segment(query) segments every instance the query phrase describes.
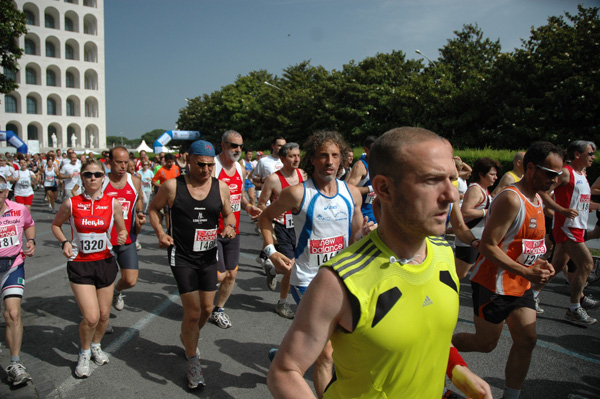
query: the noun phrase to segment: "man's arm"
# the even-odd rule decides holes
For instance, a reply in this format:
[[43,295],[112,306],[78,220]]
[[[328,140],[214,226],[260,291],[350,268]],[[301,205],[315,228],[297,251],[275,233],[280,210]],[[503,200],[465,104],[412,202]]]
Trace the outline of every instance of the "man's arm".
[[469,243],[476,248],[480,247],[478,246],[479,242],[467,226],[464,220],[459,204],[459,199],[453,203],[450,215],[450,221],[452,225],[452,229],[454,233],[458,239],[465,243]]
[[176,193],[176,179],[169,179],[160,188],[152,201],[149,205],[148,212],[150,223],[159,241],[159,247],[166,248],[173,244],[173,238],[164,232],[160,215],[160,210],[167,205],[171,206],[174,201]]
[[160,187],[161,186],[160,179],[162,177],[164,177],[164,172],[161,167],[161,169],[159,169],[153,177],[151,181],[152,185],[156,187]]
[[493,190],[492,195],[494,197],[503,189],[508,186],[514,183],[515,181],[513,176],[509,173],[505,173],[500,180],[497,185],[495,189]]
[[267,207],[267,203],[270,199],[274,190],[277,189],[277,183],[279,183],[279,191],[281,191],[281,187],[279,178],[276,174],[272,174],[265,180],[258,202],[258,207],[264,211]]
[[477,205],[486,200],[481,190],[475,186],[473,186],[467,190],[463,199],[463,203],[461,209],[462,215],[464,219],[471,220],[483,217],[485,217],[487,210],[475,209]]
[[270,391],[274,398],[315,398],[314,394],[305,380],[304,375],[306,371],[316,360],[323,350],[338,324],[348,331],[352,331],[352,312],[347,294],[340,280],[330,268],[322,267],[312,281],[303,298],[290,328],[286,334],[269,370],[267,382]]
[[550,189],[546,192],[539,192],[539,193],[543,200],[545,206],[550,209],[561,214],[567,218],[571,219],[575,218],[579,214],[578,210],[570,208],[565,208],[556,203],[550,194],[556,188],[569,183],[570,181],[570,173],[567,168],[563,168],[561,174],[558,178],[557,182],[552,185]]
[[[272,224],[272,220],[289,210],[298,211],[301,205],[304,194],[304,187],[301,183],[284,189],[277,200],[271,203],[260,215],[258,221],[258,225],[264,239],[263,248],[275,248],[271,247],[274,244],[273,237],[274,232]],[[284,274],[293,266],[293,261],[289,259],[281,253],[276,251],[270,255],[265,251],[273,263],[278,273]]]
[[136,229],[138,234],[141,230],[142,225],[146,223],[146,216],[143,211],[144,207],[142,191],[141,184],[141,180],[139,177],[132,175],[132,181],[135,189],[138,194],[135,206],[136,218]]
[[[244,182],[247,177],[248,172],[242,167],[242,183],[241,207],[250,215],[253,220],[257,218],[263,210],[253,204],[251,204],[244,194],[246,191]],[[241,166],[241,159],[240,164]]]
[[[347,180],[346,180],[348,184],[355,186],[367,175],[367,171],[363,162],[359,160],[355,164],[352,168],[351,173]],[[358,187],[359,191],[361,195],[369,193],[369,187]]]
[[554,269],[547,260],[538,259],[532,267],[528,267],[519,263],[512,259],[498,246],[506,234],[518,213],[520,206],[520,201],[518,195],[512,192],[507,192],[494,200],[492,207],[483,232],[479,249],[482,255],[497,266],[512,273],[520,276],[534,283],[545,283],[554,273]]
[[222,201],[222,208],[221,213],[223,220],[224,227],[221,233],[221,237],[225,237],[234,238],[236,234],[235,227],[237,222],[235,216],[232,210],[230,202],[230,191],[227,184],[223,181],[218,180],[219,188]]
[[371,222],[367,222],[367,217],[363,217],[361,211],[362,201],[362,197],[358,188],[354,186],[349,185],[348,187],[354,201],[354,213],[351,220],[351,235],[349,238],[349,245],[361,239],[368,234],[377,227],[375,223]]

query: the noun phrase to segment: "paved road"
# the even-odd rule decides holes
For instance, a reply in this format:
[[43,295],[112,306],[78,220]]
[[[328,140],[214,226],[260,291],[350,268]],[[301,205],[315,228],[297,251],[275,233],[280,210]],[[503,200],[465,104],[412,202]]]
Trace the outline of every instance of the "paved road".
[[[189,391],[186,386],[184,352],[178,338],[182,310],[172,275],[166,265],[166,252],[158,248],[154,236],[148,227],[140,239],[143,247],[139,253],[141,265],[139,284],[127,293],[125,310],[118,312],[113,310],[111,320],[115,332],[104,337],[103,348],[110,354],[110,364],[93,369],[92,375],[86,379],[75,379],[73,372],[76,362],[79,343],[77,330],[80,316],[66,277],[65,262],[57,243],[50,231],[52,216],[42,204],[42,192],[36,192],[32,213],[37,224],[37,255],[26,261],[27,283],[23,308],[25,332],[22,356],[34,380],[25,386],[14,388],[7,385],[5,371],[0,371],[0,398],[159,398],[170,397],[233,398],[250,399],[270,397],[264,380],[269,366],[267,352],[272,347],[277,346],[291,322],[280,317],[272,310],[278,294],[267,290],[263,271],[254,260],[262,243],[254,233],[254,225],[244,215],[242,222],[242,250],[238,283],[226,309],[233,322],[232,329],[222,330],[209,323],[202,331],[200,344],[207,387],[202,390]],[[588,398],[600,398],[600,326],[582,328],[568,324],[563,317],[568,301],[565,279],[559,275],[540,297],[546,312],[538,320],[539,339],[522,399],[553,398],[567,398],[573,392]],[[463,354],[469,366],[488,381],[493,388],[494,397],[501,398],[504,378],[504,367],[511,341],[506,328],[497,349],[488,354]],[[457,331],[473,331],[469,283],[464,281],[461,287],[461,307]],[[5,324],[0,321],[1,364],[4,368],[10,360],[4,337]],[[591,286],[588,291],[600,298],[600,286]],[[592,311],[593,316],[600,317],[600,311]]]

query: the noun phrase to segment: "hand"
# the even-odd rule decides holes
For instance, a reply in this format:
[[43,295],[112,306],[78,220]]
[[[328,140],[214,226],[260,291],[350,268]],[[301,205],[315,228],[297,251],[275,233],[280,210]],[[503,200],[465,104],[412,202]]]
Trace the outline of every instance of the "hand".
[[120,232],[119,232],[117,236],[117,245],[124,245],[126,241],[128,236],[128,232],[125,230]]
[[252,205],[248,205],[246,208],[246,212],[250,215],[252,220],[254,220],[258,219],[258,218],[262,212],[262,210],[256,206]]
[[546,284],[549,280],[555,273],[553,266],[546,260],[538,258],[533,266],[526,271],[528,271],[526,277],[530,282],[537,284]]
[[165,233],[163,233],[159,238],[159,248],[167,248],[175,244],[173,238]]
[[276,252],[269,258],[272,262],[278,274],[286,274],[292,267],[294,262],[288,258],[283,254],[279,252]]
[[466,399],[493,399],[489,385],[482,379],[469,370],[467,367],[460,365],[456,365],[452,371],[452,383],[462,392],[466,395]]
[[66,242],[63,247],[63,251],[62,249],[63,255],[67,258],[71,258],[73,255],[72,246],[71,242]]
[[221,237],[226,238],[226,237],[231,239],[235,238],[236,234],[235,230],[231,225],[227,225],[223,230],[221,234]]
[[474,249],[479,250],[479,248],[481,244],[481,240],[480,239],[476,239],[472,241],[472,244],[471,244]]
[[363,224],[361,232],[363,237],[368,235],[369,233],[377,228],[377,224],[372,221],[369,221],[367,216],[365,216],[363,220]]
[[566,208],[558,212],[560,213],[567,218],[572,219],[573,219],[579,215],[579,212],[575,209],[570,208]]
[[32,240],[28,240],[26,243],[26,249],[22,251],[26,256],[30,257],[34,255],[36,247]]
[[136,226],[138,233],[141,231],[141,227],[146,223],[146,216],[142,211],[138,211],[137,213],[136,222]]

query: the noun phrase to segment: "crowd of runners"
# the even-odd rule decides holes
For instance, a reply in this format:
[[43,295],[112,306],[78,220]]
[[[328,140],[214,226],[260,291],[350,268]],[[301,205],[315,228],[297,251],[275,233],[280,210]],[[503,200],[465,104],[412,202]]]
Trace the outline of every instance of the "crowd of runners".
[[[91,360],[99,366],[110,362],[100,342],[112,329],[109,323],[111,308],[121,312],[125,307],[125,291],[136,287],[139,271],[137,236],[148,220],[160,247],[166,249],[165,262],[172,271],[184,308],[179,333],[188,363],[185,372],[189,389],[206,385],[198,345],[201,331],[208,321],[225,330],[236,325],[226,311],[227,300],[234,294],[240,254],[239,222],[242,210],[250,216],[264,242],[258,261],[264,270],[267,289],[280,292],[273,309],[281,317],[294,320],[278,348],[267,353],[272,362],[266,382],[274,398],[331,398],[372,397],[451,398],[460,396],[445,388],[445,375],[469,398],[491,398],[490,386],[467,367],[459,352],[489,352],[495,348],[506,322],[513,340],[506,366],[504,399],[520,398],[536,341],[536,316],[543,312],[543,287],[560,271],[567,275],[571,295],[565,311],[566,321],[587,327],[598,322],[587,312],[600,306],[600,301],[585,294],[585,285],[595,263],[584,241],[600,237],[600,226],[587,232],[588,215],[599,207],[590,197],[600,194],[600,179],[590,186],[585,173],[595,159],[596,144],[582,140],[572,141],[565,151],[548,142],[538,142],[514,156],[513,169],[497,180],[501,167],[495,159],[479,158],[470,166],[454,155],[451,143],[429,130],[404,126],[363,140],[364,152],[355,163],[353,151],[336,131],[316,131],[301,145],[274,136],[269,155],[245,149],[241,132],[225,131],[218,146],[203,140],[194,141],[177,155],[158,153],[152,160],[143,150],[137,158],[124,147],[115,147],[100,156],[58,150],[34,155],[0,156],[0,276],[7,341],[12,359],[6,370],[10,384],[21,385],[32,379],[19,357],[24,334],[21,319],[25,257],[35,255],[35,223],[29,211],[36,189],[55,215],[51,228],[67,260],[67,276],[83,319],[79,325],[80,351],[74,372],[77,377],[89,377]],[[471,279],[475,333],[453,333],[458,319],[460,279]],[[313,392],[303,375],[313,365]],[[71,234],[63,233],[64,224],[70,224]],[[288,299],[299,305],[295,313]]]

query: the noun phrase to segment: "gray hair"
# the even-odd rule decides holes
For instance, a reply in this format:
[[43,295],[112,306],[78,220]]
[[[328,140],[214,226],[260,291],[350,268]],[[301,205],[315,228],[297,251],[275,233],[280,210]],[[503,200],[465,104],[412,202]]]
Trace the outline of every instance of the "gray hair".
[[242,135],[238,132],[234,130],[227,130],[229,131],[225,131],[222,136],[222,142],[228,142],[230,138],[237,136],[242,137]]
[[577,140],[570,143],[567,149],[567,158],[570,160],[574,160],[575,156],[575,152],[577,152],[581,153],[585,152],[588,146],[591,145],[594,152],[595,152],[597,148],[595,143],[591,141],[583,140]]
[[285,158],[289,152],[290,151],[294,149],[300,149],[299,144],[293,142],[289,142],[282,146],[279,150],[278,154],[280,158]]

